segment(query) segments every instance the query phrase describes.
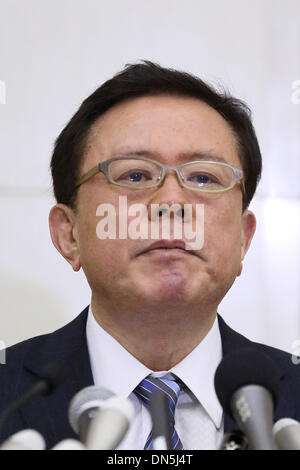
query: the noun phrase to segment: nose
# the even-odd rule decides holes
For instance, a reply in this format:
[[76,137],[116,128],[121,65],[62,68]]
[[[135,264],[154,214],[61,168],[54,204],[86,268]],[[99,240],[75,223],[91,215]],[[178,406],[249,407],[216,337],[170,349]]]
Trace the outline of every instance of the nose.
[[187,204],[192,204],[191,196],[185,188],[181,186],[178,180],[176,172],[172,170],[169,170],[166,175],[164,180],[161,186],[159,186],[153,194],[149,201],[148,209],[149,219],[151,220],[153,217],[153,210],[151,210],[151,206],[155,205],[157,208],[156,212],[156,216],[162,216],[167,213],[169,208],[173,207],[175,209],[170,214],[172,217],[174,213],[178,217],[185,218],[184,205]]
[[[184,207],[183,209],[178,207],[178,208],[175,213],[178,217],[184,218]],[[167,213],[168,212],[166,208],[159,208],[158,211],[158,216],[160,217]]]

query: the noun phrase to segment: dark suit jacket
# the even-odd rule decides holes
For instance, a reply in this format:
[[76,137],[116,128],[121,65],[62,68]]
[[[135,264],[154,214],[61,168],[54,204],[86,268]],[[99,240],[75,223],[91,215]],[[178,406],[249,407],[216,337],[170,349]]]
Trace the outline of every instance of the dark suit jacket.
[[[68,421],[68,407],[71,399],[79,390],[93,383],[86,338],[86,324],[88,309],[87,307],[78,317],[62,328],[52,333],[30,339],[9,348],[6,353],[6,365],[0,365],[0,412],[4,409],[14,400],[24,394],[39,376],[44,366],[51,363],[64,364],[67,376],[64,382],[50,395],[37,397],[12,415],[4,428],[0,437],[1,441],[18,431],[25,428],[35,429],[43,435],[49,448],[66,437],[76,437],[71,428]],[[275,413],[275,421],[283,417],[289,417],[300,420],[300,366],[292,364],[291,355],[282,351],[250,341],[227,326],[223,319],[218,317],[224,355],[239,349],[251,346],[270,356],[276,363],[281,373],[281,383],[280,394]],[[225,432],[239,428],[225,413]]]

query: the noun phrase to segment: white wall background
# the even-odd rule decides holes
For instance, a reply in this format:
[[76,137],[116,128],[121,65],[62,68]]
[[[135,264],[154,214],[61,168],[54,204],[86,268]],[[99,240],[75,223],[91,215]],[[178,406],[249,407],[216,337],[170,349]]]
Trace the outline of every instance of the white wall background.
[[245,261],[243,273],[218,309],[229,324],[252,339],[290,351],[293,340],[300,339],[300,104],[292,103],[293,83],[300,79],[300,0],[150,0],[0,0],[0,212],[1,216],[0,301],[0,338],[8,345],[38,334],[51,331],[71,320],[90,302],[90,292],[82,272],[74,273],[52,245],[48,231],[48,212],[53,203],[50,176],[48,168],[54,140],[85,97],[129,62],[147,59],[189,71],[215,84],[222,83],[251,106],[264,160],[264,175],[252,207],[258,217],[258,229],[250,251]]

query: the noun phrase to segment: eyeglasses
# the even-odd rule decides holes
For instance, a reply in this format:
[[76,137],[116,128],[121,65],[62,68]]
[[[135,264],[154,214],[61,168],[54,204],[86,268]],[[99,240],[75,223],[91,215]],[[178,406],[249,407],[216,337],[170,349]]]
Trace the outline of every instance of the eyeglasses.
[[244,193],[243,171],[223,162],[205,161],[194,161],[175,166],[165,165],[154,160],[142,157],[117,157],[105,161],[98,164],[78,179],[75,184],[75,189],[87,181],[98,172],[102,172],[110,183],[116,185],[133,189],[147,189],[161,186],[168,171],[175,171],[180,185],[191,190],[209,193],[216,193],[226,191],[232,188],[239,182]]

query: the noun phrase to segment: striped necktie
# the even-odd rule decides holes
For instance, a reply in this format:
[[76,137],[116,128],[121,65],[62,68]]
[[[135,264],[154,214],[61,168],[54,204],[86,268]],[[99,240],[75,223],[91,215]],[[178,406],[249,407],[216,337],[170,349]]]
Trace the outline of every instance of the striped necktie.
[[[158,390],[165,394],[167,396],[170,410],[171,423],[172,429],[171,433],[172,437],[171,442],[171,450],[182,450],[183,448],[181,441],[175,429],[175,409],[181,389],[179,380],[174,374],[169,374],[168,377],[171,376],[171,379],[153,377],[149,375],[138,385],[134,391],[138,397],[140,397],[147,408],[150,409],[150,401],[152,393]],[[153,450],[152,431],[151,429],[143,450]]]

